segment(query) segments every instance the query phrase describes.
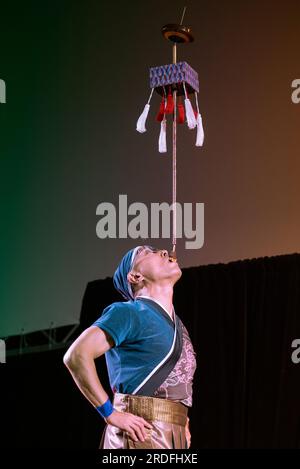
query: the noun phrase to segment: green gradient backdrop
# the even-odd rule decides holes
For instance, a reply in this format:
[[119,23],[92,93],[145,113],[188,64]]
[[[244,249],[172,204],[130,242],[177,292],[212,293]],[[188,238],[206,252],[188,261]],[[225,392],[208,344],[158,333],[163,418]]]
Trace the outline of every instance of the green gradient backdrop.
[[[148,121],[148,133],[141,135],[135,131],[136,120],[148,97],[148,67],[171,62],[171,47],[159,34],[162,24],[179,21],[183,5],[182,1],[114,2],[88,1],[83,2],[55,1],[41,3],[37,1],[1,6],[0,52],[0,77],[7,82],[7,103],[0,106],[1,202],[1,307],[0,337],[33,330],[77,322],[82,295],[88,280],[110,276],[123,252],[136,244],[134,240],[99,240],[96,236],[96,206],[103,201],[118,203],[118,194],[128,194],[128,202],[171,202],[171,127],[168,134],[169,155],[160,155],[157,150],[159,127],[154,118],[159,105],[158,96],[153,98]],[[300,105],[291,103],[291,81],[299,77],[300,1],[279,2],[262,0],[188,2],[186,22],[192,26],[197,42],[179,48],[178,60],[186,59],[200,74],[200,103],[205,129],[205,146],[201,149],[194,147],[195,135],[186,126],[178,128],[178,202],[205,202],[205,243],[201,251],[184,250],[184,240],[178,240],[178,254],[182,267],[254,257],[299,252],[300,227],[299,210],[300,195],[299,186],[300,167],[299,150]],[[150,241],[170,249],[169,243]]]

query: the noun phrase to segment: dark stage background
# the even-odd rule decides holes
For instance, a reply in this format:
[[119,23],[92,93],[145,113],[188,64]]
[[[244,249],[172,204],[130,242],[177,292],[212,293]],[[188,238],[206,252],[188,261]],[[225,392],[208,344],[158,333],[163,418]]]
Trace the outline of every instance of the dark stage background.
[[[296,338],[300,338],[300,253],[288,255],[258,258],[183,269],[183,276],[176,285],[174,301],[176,311],[189,330],[196,350],[198,366],[194,384],[194,404],[191,414],[192,448],[300,448],[300,364],[294,364],[291,359],[291,343]],[[5,394],[2,399],[2,428],[6,429],[6,441],[3,446],[27,448],[97,448],[102,430],[102,421],[91,405],[87,402],[76,387],[62,361],[64,350],[10,358],[8,364],[1,367],[2,377],[1,386]],[[81,329],[88,327],[101,313],[105,306],[120,299],[113,287],[111,278],[88,283],[82,303],[81,320]],[[97,360],[99,372],[107,388],[104,357]],[[10,412],[4,420],[5,409]]]

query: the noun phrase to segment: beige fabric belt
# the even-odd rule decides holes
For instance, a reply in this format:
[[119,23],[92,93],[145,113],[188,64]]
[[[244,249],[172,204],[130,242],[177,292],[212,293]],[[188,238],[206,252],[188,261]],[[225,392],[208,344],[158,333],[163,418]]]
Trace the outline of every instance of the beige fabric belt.
[[145,396],[139,396],[117,393],[121,398],[122,401],[126,403],[126,411],[150,421],[157,420],[164,422],[185,426],[188,412],[188,408],[179,402],[170,401],[170,400]]

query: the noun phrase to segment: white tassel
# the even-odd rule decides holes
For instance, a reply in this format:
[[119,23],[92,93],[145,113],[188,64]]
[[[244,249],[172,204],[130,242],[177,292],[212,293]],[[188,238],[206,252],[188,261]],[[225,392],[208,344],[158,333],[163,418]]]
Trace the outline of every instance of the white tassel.
[[197,118],[197,129],[196,146],[201,146],[203,145],[204,137],[204,133],[203,129],[202,118],[200,113],[198,113]]
[[199,111],[198,99],[198,95],[196,91],[195,94],[197,111],[197,129],[196,146],[201,146],[203,145],[204,137],[204,132],[203,128],[202,117]]
[[183,84],[185,95],[185,110],[187,122],[189,129],[193,129],[196,127],[197,123],[193,109],[190,101],[188,98],[185,86],[185,85],[184,81]]
[[146,104],[142,113],[139,118],[137,122],[136,129],[138,132],[142,133],[146,132],[146,129],[145,125],[147,117],[149,112],[150,106],[149,104]]
[[185,100],[185,108],[187,123],[189,129],[193,129],[196,127],[197,123],[195,116],[190,100],[187,97]]
[[136,126],[136,130],[141,133],[142,133],[146,132],[146,128],[145,125],[149,111],[150,107],[150,102],[154,89],[153,87],[152,89],[148,101],[144,108],[144,109],[137,122]]
[[[166,153],[167,151],[166,131],[167,122],[166,117],[164,114],[163,120],[161,122],[159,140],[159,152],[162,153]],[[163,87],[164,94],[165,98],[165,108],[163,109],[166,109],[167,104],[167,100],[165,87]]]
[[161,126],[159,138],[159,152],[162,153],[166,153],[167,151],[166,132],[166,118],[164,118],[161,122]]

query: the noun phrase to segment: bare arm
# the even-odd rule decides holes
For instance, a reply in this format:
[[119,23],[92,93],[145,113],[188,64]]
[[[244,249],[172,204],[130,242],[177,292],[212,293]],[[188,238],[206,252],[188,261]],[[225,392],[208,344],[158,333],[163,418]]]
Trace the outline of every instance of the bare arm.
[[109,397],[100,383],[96,369],[94,360],[98,357],[102,355],[114,345],[113,340],[102,330],[95,326],[92,326],[85,330],[73,343],[67,351],[63,359],[64,363],[69,370],[77,386],[84,395],[91,403],[95,407],[102,405]]
[[[114,346],[113,339],[105,332],[96,326],[92,326],[87,329],[77,338],[64,355],[63,359],[64,363],[70,372],[76,384],[80,390],[93,406],[96,407],[103,405],[109,398],[100,381],[95,366],[95,359],[102,355]],[[151,428],[150,424],[142,418],[129,413],[121,412],[115,410],[110,416],[106,418],[106,422],[128,432],[134,441],[140,440],[143,441],[146,436],[146,432],[144,427]]]

